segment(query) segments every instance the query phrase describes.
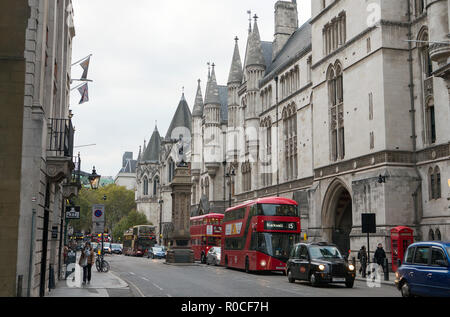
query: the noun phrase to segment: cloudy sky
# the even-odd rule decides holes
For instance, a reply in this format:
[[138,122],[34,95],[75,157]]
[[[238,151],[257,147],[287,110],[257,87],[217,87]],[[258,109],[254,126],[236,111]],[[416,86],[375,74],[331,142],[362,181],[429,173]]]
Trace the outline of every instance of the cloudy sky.
[[[145,0],[73,0],[76,31],[73,50],[73,63],[93,53],[88,77],[95,82],[89,84],[90,102],[78,106],[80,95],[75,89],[71,95],[71,108],[74,114],[73,122],[76,129],[75,151],[81,153],[82,171],[91,172],[93,164],[102,176],[116,176],[121,167],[123,152],[132,151],[136,160],[140,146],[152,136],[156,121],[161,134],[165,135],[179,102],[184,87],[187,101],[192,111],[198,79],[202,79],[202,90],[205,91],[207,74],[207,62],[216,63],[216,73],[219,84],[226,84],[231,63],[235,36],[239,36],[241,56],[244,59],[248,30],[248,9],[259,16],[258,24],[262,41],[272,41],[274,32],[274,0],[173,0],[167,1]],[[300,25],[310,18],[310,0],[298,0]],[[72,78],[79,78],[83,70],[77,64],[72,71]],[[78,147],[95,143],[95,146]]]

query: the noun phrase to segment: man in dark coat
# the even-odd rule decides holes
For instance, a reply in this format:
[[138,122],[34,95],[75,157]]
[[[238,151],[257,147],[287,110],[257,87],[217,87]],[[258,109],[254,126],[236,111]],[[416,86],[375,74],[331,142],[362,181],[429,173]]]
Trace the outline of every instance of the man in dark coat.
[[367,259],[368,259],[366,249],[363,245],[358,253],[358,259],[360,262],[361,266],[359,272],[361,275],[362,273],[362,277],[366,277]]
[[383,269],[383,273],[385,269],[384,265],[385,263],[386,254],[381,243],[379,243],[374,255],[374,262],[381,266]]

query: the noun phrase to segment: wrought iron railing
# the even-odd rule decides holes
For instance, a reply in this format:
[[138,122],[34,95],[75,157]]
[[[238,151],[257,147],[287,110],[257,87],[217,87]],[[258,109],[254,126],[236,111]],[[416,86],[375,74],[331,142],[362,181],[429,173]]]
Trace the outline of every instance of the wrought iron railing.
[[73,157],[74,137],[74,129],[72,123],[70,119],[50,119],[49,135],[50,137],[48,151],[56,153],[56,156]]

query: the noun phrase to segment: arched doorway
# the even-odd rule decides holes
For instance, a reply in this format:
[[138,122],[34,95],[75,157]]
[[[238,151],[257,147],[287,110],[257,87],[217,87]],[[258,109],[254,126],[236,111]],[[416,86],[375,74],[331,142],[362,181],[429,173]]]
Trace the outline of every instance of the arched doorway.
[[352,213],[352,198],[350,192],[342,182],[336,179],[330,186],[324,200],[322,215],[322,225],[324,236],[328,242],[331,242],[337,245],[341,252],[347,255],[350,248],[350,234],[353,226]]

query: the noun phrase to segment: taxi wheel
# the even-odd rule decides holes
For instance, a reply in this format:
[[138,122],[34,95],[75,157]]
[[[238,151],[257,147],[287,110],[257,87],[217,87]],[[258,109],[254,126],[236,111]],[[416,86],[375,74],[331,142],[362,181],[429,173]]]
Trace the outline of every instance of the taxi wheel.
[[289,283],[294,283],[295,281],[295,280],[292,275],[292,271],[290,269],[287,274]]
[[318,283],[316,275],[313,272],[310,276],[309,282],[310,282],[313,287],[314,287],[318,286]]
[[401,293],[403,297],[412,297],[410,290],[410,286],[409,286],[408,282],[405,281],[402,286],[401,289]]
[[347,288],[353,288],[354,284],[354,281],[349,280],[348,282],[347,280],[345,284]]

